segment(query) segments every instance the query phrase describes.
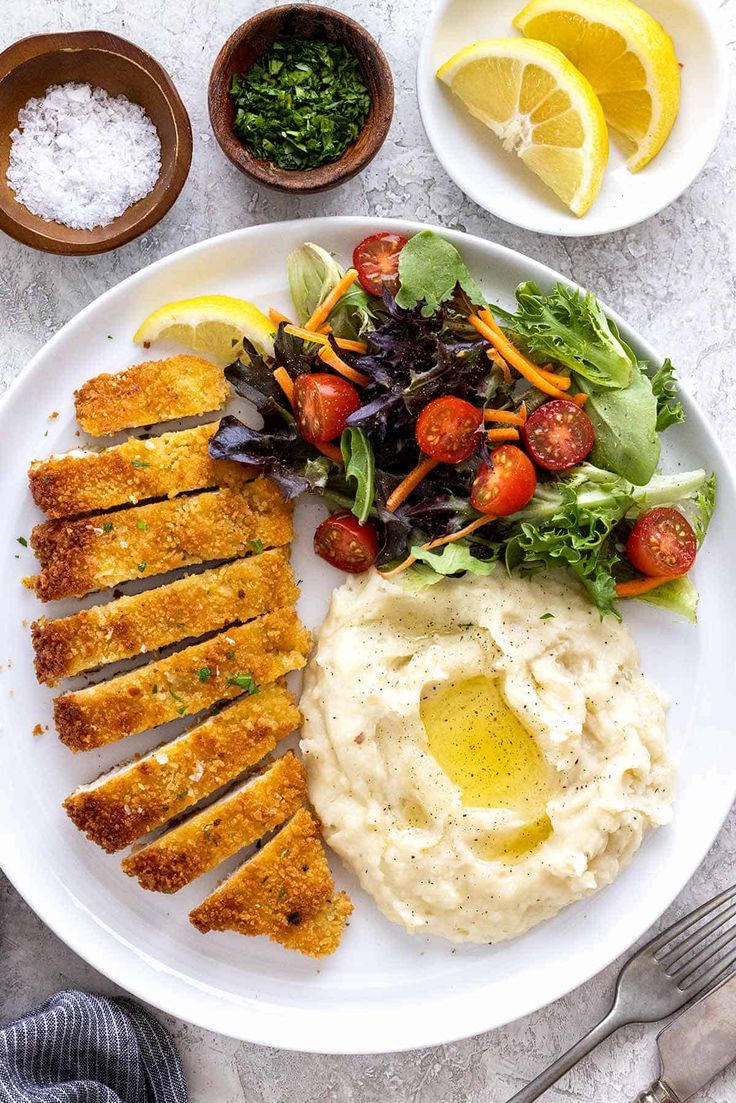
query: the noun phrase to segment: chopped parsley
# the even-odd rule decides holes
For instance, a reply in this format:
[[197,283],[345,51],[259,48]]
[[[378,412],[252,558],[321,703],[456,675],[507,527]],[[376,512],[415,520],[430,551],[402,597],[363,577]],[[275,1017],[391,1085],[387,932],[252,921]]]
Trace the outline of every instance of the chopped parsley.
[[207,666],[203,666],[203,667],[196,669],[195,673],[200,682],[205,683],[210,679],[211,675],[211,668]]
[[103,524],[103,533],[111,533],[114,529],[114,525],[112,522],[108,521]]
[[136,526],[138,530],[143,531],[148,531],[149,526],[147,522],[143,520],[139,519],[136,522]]
[[182,696],[170,689],[170,694],[175,701],[179,703],[179,706],[176,710],[177,714],[181,716],[187,711],[187,704]]
[[187,797],[189,792],[188,789],[184,789],[177,794],[175,800],[179,801]]
[[17,542],[23,546],[23,547],[27,547],[28,546],[28,542],[26,538],[22,536],[21,536],[17,538]]
[[257,538],[249,541],[249,546],[254,554],[261,554],[264,550],[265,546],[262,540]]
[[147,561],[141,561],[138,565],[138,571],[142,573],[146,570],[147,565]]
[[234,649],[230,649],[227,653],[227,657],[229,661],[234,661],[236,656]]
[[554,619],[554,614],[550,612],[545,612],[547,613],[542,614],[539,619],[541,620],[545,620]]
[[240,673],[227,677],[227,686],[234,685],[250,694],[255,694],[258,690],[258,686],[251,673]]
[[297,37],[276,41],[243,75],[233,74],[230,92],[235,108],[234,131],[254,156],[288,170],[310,169],[337,160],[358,137],[368,116],[371,102],[356,56],[343,44]]
[[133,459],[131,462],[132,466],[139,468],[147,468],[151,466],[151,464],[145,461],[138,459]]
[[158,693],[158,685],[154,683],[151,687],[151,691],[153,695]]

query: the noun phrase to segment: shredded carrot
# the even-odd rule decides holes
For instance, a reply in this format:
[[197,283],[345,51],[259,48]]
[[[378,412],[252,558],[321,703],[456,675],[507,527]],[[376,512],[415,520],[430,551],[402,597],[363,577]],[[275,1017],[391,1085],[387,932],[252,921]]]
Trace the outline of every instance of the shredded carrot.
[[402,572],[417,562],[416,557],[410,554],[407,558],[394,568],[388,571],[378,571],[384,579],[394,577]]
[[499,367],[503,375],[504,381],[507,385],[510,385],[512,381],[512,375],[508,364],[500,355],[495,348],[491,348],[487,351],[487,355],[490,360]]
[[517,426],[522,426],[526,423],[527,417],[527,410],[526,403],[522,402],[519,412],[490,409],[484,409],[484,419],[488,421]]
[[327,443],[323,444],[315,444],[319,451],[338,465],[342,465],[344,462],[340,448],[332,444]]
[[[319,344],[323,346],[330,345],[326,334],[319,332],[313,332],[289,323],[286,327],[286,332],[303,340]],[[365,342],[339,338],[335,338],[335,341],[340,348],[346,351],[353,351],[360,354],[364,354],[368,351],[368,347]]]
[[580,407],[583,407],[588,400],[589,396],[588,394],[582,392],[571,396],[569,396],[570,400]]
[[294,385],[292,379],[284,367],[279,367],[274,370],[274,377],[282,389],[292,408],[294,404]]
[[356,280],[358,274],[356,270],[351,268],[344,275],[324,299],[316,308],[306,323],[304,328],[309,331],[316,331],[327,319],[330,313]]
[[371,381],[369,377],[351,367],[338,356],[330,345],[326,345],[319,349],[318,357],[325,363],[347,379],[359,386],[365,386]]
[[479,316],[495,333],[503,335],[502,331],[489,309],[486,306],[478,311]]
[[447,536],[433,540],[423,546],[424,550],[430,550],[454,542],[472,534],[473,532],[496,519],[494,515],[487,514],[477,518],[472,522],[460,530]]
[[490,442],[507,442],[518,441],[519,437],[519,430],[513,427],[491,429],[487,431],[487,437]]
[[439,461],[426,455],[421,461],[397,486],[386,501],[386,509],[390,512],[394,512],[432,470],[438,465]]
[[654,578],[640,578],[625,582],[616,585],[616,593],[619,598],[633,598],[647,593],[681,576],[673,575]]
[[571,380],[569,377],[557,374],[550,370],[549,365],[542,368],[537,368],[538,373],[543,376],[550,385],[555,386],[559,389],[567,392],[571,386]]
[[291,320],[284,314],[274,308],[269,308],[268,313],[270,319],[276,326],[282,322],[287,324],[291,324]]
[[493,329],[484,321],[476,315],[470,315],[468,319],[477,331],[491,343],[510,364],[536,388],[553,397],[562,398],[566,397],[565,393],[549,383],[536,366],[520,353],[502,333]]

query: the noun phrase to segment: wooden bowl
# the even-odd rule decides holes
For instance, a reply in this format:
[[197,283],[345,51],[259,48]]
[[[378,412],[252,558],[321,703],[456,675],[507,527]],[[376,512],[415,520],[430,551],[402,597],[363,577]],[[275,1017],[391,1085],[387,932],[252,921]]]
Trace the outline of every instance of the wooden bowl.
[[[103,253],[130,241],[155,225],[172,206],[188,175],[192,153],[192,135],[188,114],[170,78],[155,59],[137,46],[116,35],[100,31],[36,35],[18,41],[0,54],[0,229],[22,243],[48,252],[70,255]],[[111,95],[122,95],[142,106],[156,127],[161,143],[161,172],[154,189],[107,226],[87,230],[73,229],[33,214],[18,202],[6,179],[11,141],[10,134],[17,126],[19,111],[31,97],[42,96],[50,86],[73,81],[103,88]]]
[[[288,4],[264,10],[238,27],[220,50],[213,67],[209,84],[209,112],[214,133],[225,154],[234,165],[260,183],[272,188],[297,194],[308,194],[334,187],[352,178],[373,159],[387,136],[393,114],[394,98],[393,79],[386,57],[373,37],[355,21],[337,11],[309,4]],[[275,41],[294,37],[312,38],[344,44],[357,58],[363,79],[370,93],[371,105],[368,117],[358,138],[337,160],[310,170],[285,170],[252,156],[233,130],[235,108],[230,92],[232,76],[244,74]]]

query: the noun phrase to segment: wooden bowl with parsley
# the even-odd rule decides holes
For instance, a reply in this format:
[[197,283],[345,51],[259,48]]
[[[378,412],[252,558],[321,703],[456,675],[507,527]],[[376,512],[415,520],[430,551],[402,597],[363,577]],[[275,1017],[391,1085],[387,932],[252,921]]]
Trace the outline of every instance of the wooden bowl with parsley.
[[392,74],[384,54],[372,36],[353,19],[325,7],[294,3],[265,10],[238,27],[223,46],[215,62],[209,82],[209,113],[215,136],[228,159],[250,177],[267,186],[296,194],[309,194],[342,184],[363,169],[377,153],[387,136],[393,113],[394,95]]

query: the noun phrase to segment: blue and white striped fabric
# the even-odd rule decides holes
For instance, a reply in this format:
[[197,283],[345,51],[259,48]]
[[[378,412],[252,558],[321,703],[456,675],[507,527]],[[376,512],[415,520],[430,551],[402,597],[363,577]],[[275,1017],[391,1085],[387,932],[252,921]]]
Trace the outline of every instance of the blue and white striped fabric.
[[67,989],[51,997],[30,1013],[0,1028],[0,1103],[187,1103],[187,1091],[180,1062],[171,1040],[159,1023],[135,1002],[124,999],[113,999]]

